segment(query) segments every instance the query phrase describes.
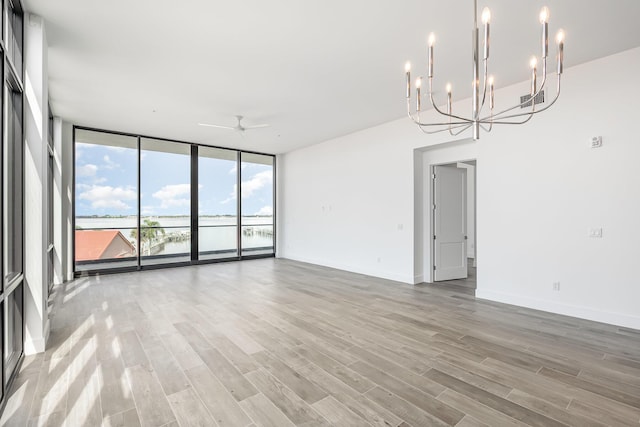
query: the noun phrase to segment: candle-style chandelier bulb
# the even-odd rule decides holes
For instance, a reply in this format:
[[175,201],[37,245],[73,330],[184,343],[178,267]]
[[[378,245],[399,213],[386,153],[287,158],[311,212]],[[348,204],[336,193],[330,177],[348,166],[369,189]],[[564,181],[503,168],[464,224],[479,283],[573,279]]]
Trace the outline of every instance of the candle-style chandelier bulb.
[[482,23],[485,25],[489,23],[491,18],[491,13],[488,7],[485,7],[482,12],[481,19]]
[[548,23],[549,17],[550,15],[549,10],[546,6],[542,8],[540,13],[539,18],[541,24]]

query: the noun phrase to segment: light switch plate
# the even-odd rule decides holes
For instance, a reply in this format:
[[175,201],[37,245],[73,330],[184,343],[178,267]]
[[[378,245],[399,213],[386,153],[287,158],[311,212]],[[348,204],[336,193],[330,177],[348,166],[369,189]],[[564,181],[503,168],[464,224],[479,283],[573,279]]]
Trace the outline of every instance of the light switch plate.
[[594,238],[602,238],[602,228],[591,228],[589,231],[589,237]]

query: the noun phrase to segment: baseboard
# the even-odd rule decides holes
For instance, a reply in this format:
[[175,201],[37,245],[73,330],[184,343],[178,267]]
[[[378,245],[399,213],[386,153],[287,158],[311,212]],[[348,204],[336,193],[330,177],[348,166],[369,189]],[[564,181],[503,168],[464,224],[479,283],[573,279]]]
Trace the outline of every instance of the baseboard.
[[425,282],[424,277],[423,275],[417,275],[413,277],[415,278],[414,279],[413,284],[417,284]]
[[626,314],[608,312],[585,307],[538,299],[525,296],[510,294],[477,288],[476,293],[476,298],[520,306],[543,311],[599,322],[640,330],[640,317]]
[[50,319],[47,319],[44,328],[43,332],[43,336],[36,339],[29,339],[25,338],[24,345],[24,355],[31,355],[44,352],[46,349],[46,344],[48,340],[50,333],[50,326],[51,324]]
[[287,254],[281,258],[313,264],[336,269],[385,279],[400,282],[407,284],[415,284],[415,276],[407,276],[383,270],[376,270],[364,267],[338,263],[326,262],[326,260],[317,259],[301,256]]
[[35,340],[25,340],[24,345],[24,355],[31,355],[44,352],[46,348],[46,338],[40,338]]

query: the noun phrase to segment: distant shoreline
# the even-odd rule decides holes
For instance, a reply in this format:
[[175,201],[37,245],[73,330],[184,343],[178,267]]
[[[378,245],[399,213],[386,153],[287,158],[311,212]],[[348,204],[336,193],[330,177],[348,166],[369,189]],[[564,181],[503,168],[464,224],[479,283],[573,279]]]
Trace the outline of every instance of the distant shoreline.
[[[80,219],[106,219],[133,218],[137,218],[139,215],[125,215],[121,216],[103,215],[104,216],[92,215],[87,216],[85,215],[76,215],[75,218]],[[142,215],[141,218],[189,218],[191,215]],[[199,217],[218,218],[234,218],[239,215],[223,214],[225,215],[199,215]],[[244,217],[249,217],[272,218],[274,215],[241,215]]]

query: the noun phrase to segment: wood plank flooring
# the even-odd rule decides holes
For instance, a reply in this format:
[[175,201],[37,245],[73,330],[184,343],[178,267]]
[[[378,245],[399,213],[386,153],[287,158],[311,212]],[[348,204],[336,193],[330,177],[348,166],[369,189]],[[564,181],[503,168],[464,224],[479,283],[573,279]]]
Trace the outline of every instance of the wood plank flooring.
[[25,358],[0,422],[4,426],[339,426],[571,426],[640,426],[640,331],[612,326],[475,299],[472,295],[447,286],[409,285],[286,260],[267,259],[77,279],[56,289],[50,342],[45,353]]

